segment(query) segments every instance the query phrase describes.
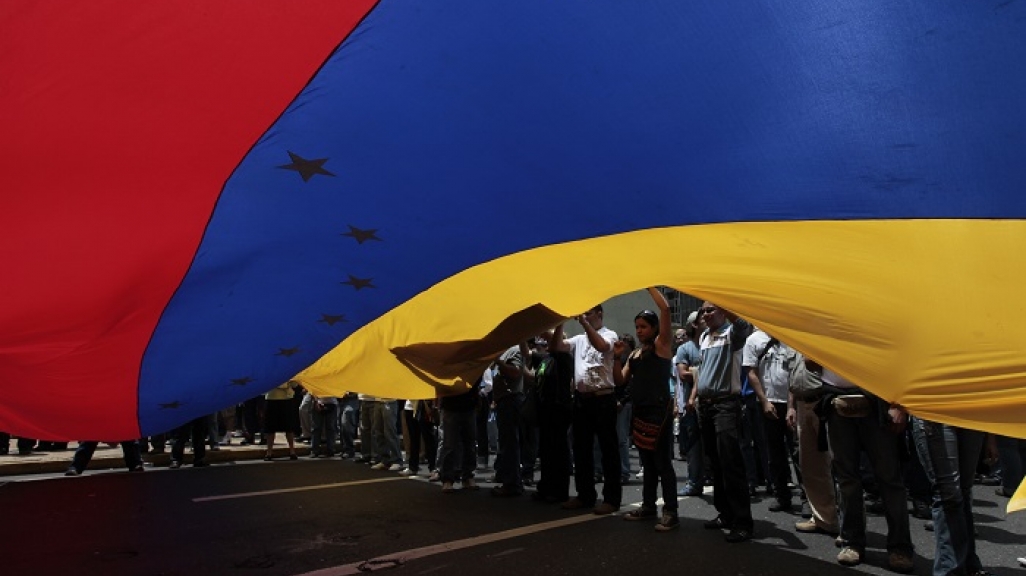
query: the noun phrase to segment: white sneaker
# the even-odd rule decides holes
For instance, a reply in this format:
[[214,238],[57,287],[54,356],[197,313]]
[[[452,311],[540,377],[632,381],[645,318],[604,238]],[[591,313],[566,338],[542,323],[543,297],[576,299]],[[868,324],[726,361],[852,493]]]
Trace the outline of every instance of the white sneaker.
[[397,463],[395,463],[388,467],[387,470],[390,471],[396,472],[401,471],[404,469],[404,465]]
[[370,467],[371,470],[385,470],[388,468],[386,464],[380,462],[376,464],[375,464]]
[[418,475],[418,471],[410,468],[406,468],[401,471],[398,473],[402,476],[410,477],[411,476],[416,476]]

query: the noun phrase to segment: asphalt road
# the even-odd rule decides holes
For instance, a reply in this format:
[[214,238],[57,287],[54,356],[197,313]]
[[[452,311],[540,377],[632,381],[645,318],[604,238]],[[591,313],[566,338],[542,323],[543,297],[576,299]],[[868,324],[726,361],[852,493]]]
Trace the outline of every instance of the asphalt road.
[[[883,517],[870,516],[868,561],[855,569],[840,567],[834,560],[837,551],[830,536],[798,534],[791,528],[798,516],[768,512],[769,498],[753,504],[757,538],[749,543],[727,544],[718,531],[703,530],[701,523],[715,515],[709,496],[681,499],[681,530],[657,534],[650,524],[569,512],[525,498],[492,498],[485,483],[480,491],[443,494],[438,485],[335,459],[218,464],[204,469],[152,470],[142,473],[102,473],[73,478],[54,476],[21,477],[0,485],[0,575],[226,575],[291,576],[312,573],[322,576],[378,571],[400,574],[487,572],[489,576],[629,574],[836,575],[858,573],[887,574]],[[976,486],[979,553],[987,569],[1001,576],[1025,576],[1015,557],[1026,555],[1026,514],[1005,515],[1003,499],[993,494],[993,488]],[[917,548],[916,575],[929,575],[933,553],[932,533],[923,530],[921,520],[912,519],[912,535]],[[640,502],[640,484],[625,486],[625,503]]]

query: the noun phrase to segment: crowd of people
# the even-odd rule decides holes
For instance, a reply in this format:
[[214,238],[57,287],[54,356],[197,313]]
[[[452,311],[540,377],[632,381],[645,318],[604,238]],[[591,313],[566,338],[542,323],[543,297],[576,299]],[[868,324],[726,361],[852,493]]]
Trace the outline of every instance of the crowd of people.
[[[446,492],[478,489],[477,477],[495,453],[492,496],[519,497],[532,485],[531,499],[571,510],[590,509],[596,514],[611,514],[621,509],[623,484],[639,478],[642,483],[642,506],[623,515],[625,521],[651,521],[659,533],[679,528],[678,497],[699,496],[711,485],[714,514],[704,528],[722,531],[727,542],[736,544],[753,538],[752,498],[761,492],[772,498],[771,512],[808,512],[792,526],[798,532],[830,535],[838,546],[837,563],[853,567],[865,557],[867,511],[886,517],[888,568],[906,574],[914,569],[909,515],[925,519],[935,536],[933,575],[986,576],[975,549],[972,489],[975,482],[993,486],[999,496],[1010,497],[1023,478],[1026,440],[1001,437],[909,416],[903,408],[880,399],[723,308],[707,301],[674,333],[668,303],[660,290],[649,288],[655,309],[637,313],[634,334],[618,334],[604,325],[601,304],[575,318],[583,333],[566,338],[563,325],[502,351],[470,389],[430,400],[403,400],[350,393],[337,397],[317,397],[291,381],[235,407],[191,421],[167,434],[120,443],[128,470],[143,471],[142,454],[164,452],[170,440],[172,469],[183,466],[186,446],[191,444],[193,467],[207,466],[205,453],[233,441],[266,446],[265,460],[274,460],[278,433],[283,434],[290,459],[297,459],[296,442],[310,443],[310,458],[342,457],[407,476],[425,474]],[[80,441],[66,475],[77,476],[86,468],[98,442]],[[68,445],[18,438],[16,453],[66,449]],[[673,458],[687,461],[686,478],[679,490]],[[12,438],[0,432],[0,455],[9,453]],[[637,449],[641,468],[631,470],[630,447]],[[815,382],[816,389],[796,387],[796,378]]]

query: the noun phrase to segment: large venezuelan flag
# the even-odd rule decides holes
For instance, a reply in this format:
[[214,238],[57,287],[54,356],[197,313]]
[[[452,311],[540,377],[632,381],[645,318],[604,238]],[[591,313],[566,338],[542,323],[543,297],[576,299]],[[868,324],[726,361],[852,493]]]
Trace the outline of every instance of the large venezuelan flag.
[[668,285],[729,307],[860,384],[923,417],[1026,438],[1026,310],[1018,294],[1026,278],[1026,23],[1026,6],[938,0],[930,3],[697,0],[611,1],[350,0],[175,2],[9,0],[0,5],[0,227],[5,238],[0,253],[0,429],[45,438],[121,438],[159,432],[269,389],[293,376],[320,393],[356,390],[394,397],[426,397],[475,376],[495,351],[610,296],[649,285]]

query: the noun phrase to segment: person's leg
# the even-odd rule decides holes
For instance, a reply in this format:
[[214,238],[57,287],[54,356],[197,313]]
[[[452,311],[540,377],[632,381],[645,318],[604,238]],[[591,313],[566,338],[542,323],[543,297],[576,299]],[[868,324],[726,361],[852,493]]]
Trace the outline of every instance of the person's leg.
[[73,456],[71,465],[69,469],[81,474],[88,466],[98,444],[96,441],[79,442]]
[[1022,482],[1024,477],[1023,458],[1020,447],[1026,444],[1021,440],[1004,436],[996,436],[996,441],[1001,469],[1002,487],[1006,496],[1014,493]]
[[677,476],[673,464],[673,457],[674,449],[672,420],[668,419],[654,455],[653,463],[662,487],[663,507],[663,513],[676,516],[678,512],[677,487]]
[[595,433],[602,451],[602,469],[605,477],[602,490],[604,503],[619,507],[622,501],[621,465],[617,429],[617,405],[615,395],[610,395],[596,397],[597,404],[596,409]]
[[629,451],[631,440],[631,423],[633,402],[627,402],[620,407],[617,417],[617,431],[621,470],[620,478],[622,483],[626,482],[630,479],[631,473],[630,453]]
[[335,449],[338,436],[338,427],[339,423],[338,412],[338,404],[329,404],[326,407],[325,426],[326,425],[325,451],[328,457],[333,457],[335,453]]
[[515,395],[508,395],[497,399],[495,410],[498,435],[498,451],[494,466],[497,482],[511,491],[518,492],[522,490],[522,480],[520,472],[520,449],[519,426],[520,399]]
[[769,458],[769,479],[772,483],[776,505],[773,509],[788,511],[792,509],[792,495],[789,483],[791,479],[788,458],[786,432],[787,426],[786,421],[787,407],[786,403],[773,403],[776,418],[763,418],[765,445]]
[[209,415],[196,418],[190,424],[193,449],[193,466],[201,466],[205,465],[206,442],[206,438],[210,427],[209,424],[211,417]]
[[713,477],[713,503],[723,527],[728,528],[732,527],[734,522],[733,512],[728,503],[724,486],[722,470],[719,459],[716,426],[715,422],[717,414],[716,407],[710,403],[701,403],[699,409],[700,427],[704,452],[709,461]]
[[314,404],[315,400],[311,394],[307,393],[301,400],[299,408],[299,416],[301,435],[301,439],[310,439],[312,444],[313,433]]
[[324,432],[326,411],[322,409],[315,408],[310,414],[310,427],[308,428],[310,435],[310,455],[315,458],[320,456],[322,451],[322,436]]
[[459,422],[457,433],[461,447],[462,458],[461,475],[461,479],[465,488],[473,485],[474,476],[477,451],[475,442],[478,435],[476,428],[476,417],[473,411],[457,413]]
[[639,447],[638,452],[641,469],[645,470],[642,480],[642,508],[648,511],[656,512],[657,508],[656,504],[657,500],[657,490],[659,481],[658,468],[656,462],[655,451],[646,450]]
[[134,440],[120,442],[120,444],[123,454],[123,458],[129,471],[139,471],[143,470],[143,465],[138,441]]
[[393,400],[391,401],[381,402],[384,440],[386,447],[387,460],[383,460],[390,466],[401,465],[403,461],[403,457],[401,451],[397,427],[398,409],[397,402]]
[[818,416],[814,411],[812,403],[799,400],[796,405],[799,452],[799,464],[803,486],[815,526],[829,533],[839,533],[836,489],[831,471],[832,457],[830,451],[819,451],[818,442],[821,423]]
[[417,472],[420,466],[421,446],[421,428],[416,418],[416,414],[414,410],[404,410],[403,413],[406,423],[406,428],[408,435],[408,441],[409,447],[407,455],[407,463],[408,469],[412,472]]
[[739,437],[741,425],[741,403],[732,399],[715,403],[717,413],[714,421],[717,450],[721,469],[722,483],[726,496],[724,503],[730,508],[733,528],[740,530],[751,532],[753,524],[747,477]]
[[597,499],[594,474],[595,466],[594,458],[595,426],[594,420],[597,413],[593,398],[580,398],[574,412],[572,429],[573,441],[574,481],[577,497],[586,506],[594,505]]
[[[861,438],[857,424],[858,418],[845,418],[831,411],[827,421],[829,439],[833,454],[832,467],[839,491],[840,535],[845,545],[863,553],[866,545],[864,498],[860,467],[860,462],[862,449]],[[808,482],[808,471],[806,477]]]
[[[900,437],[880,425],[879,420],[875,414],[862,419],[859,429],[862,434],[884,507],[888,527],[887,544],[888,550],[892,552],[896,551],[911,554],[913,550],[909,526],[908,497],[902,470],[900,450]],[[957,490],[957,476],[955,485]]]
[[966,524],[959,476],[957,430],[939,423],[913,418],[913,436],[918,457],[921,461],[925,474],[934,487],[932,511],[935,545],[933,572],[934,576],[943,576],[951,574],[964,574],[968,540],[972,527]]

